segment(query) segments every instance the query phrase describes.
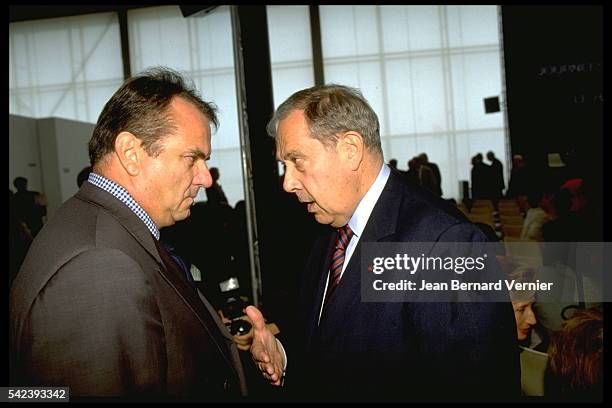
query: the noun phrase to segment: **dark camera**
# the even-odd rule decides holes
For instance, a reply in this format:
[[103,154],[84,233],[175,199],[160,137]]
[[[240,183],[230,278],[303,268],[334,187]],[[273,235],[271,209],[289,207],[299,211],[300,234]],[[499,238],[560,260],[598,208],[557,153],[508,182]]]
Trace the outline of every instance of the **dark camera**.
[[252,326],[248,321],[241,319],[236,319],[225,325],[229,328],[231,335],[243,335],[247,333],[251,330]]
[[245,315],[244,310],[249,304],[241,298],[239,294],[239,283],[237,277],[232,277],[219,283],[219,285],[223,299],[224,299],[222,309],[223,315],[231,321],[226,325],[232,335],[242,335],[247,333],[251,330],[252,326],[249,322],[240,318]]

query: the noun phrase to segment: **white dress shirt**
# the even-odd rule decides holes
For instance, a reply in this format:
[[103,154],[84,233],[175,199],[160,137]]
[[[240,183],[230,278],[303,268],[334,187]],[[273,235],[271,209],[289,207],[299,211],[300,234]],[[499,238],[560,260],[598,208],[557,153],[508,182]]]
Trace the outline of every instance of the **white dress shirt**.
[[[374,207],[378,200],[390,175],[390,169],[387,164],[383,164],[376,179],[359,203],[348,224],[353,232],[353,235],[347,247],[340,277],[341,280],[346,268],[363,232]],[[329,279],[329,272],[326,280],[325,289],[323,296],[324,301]],[[321,317],[324,302],[321,302],[319,317],[319,322]]]
[[[361,236],[373,209],[379,198],[390,175],[390,168],[385,164],[383,164],[376,179],[359,203],[348,224],[353,232],[353,235],[350,241],[345,254],[345,259],[342,267],[341,278],[348,263]],[[285,350],[280,341],[276,339],[278,344],[281,348],[284,359],[284,371],[286,371],[288,360]],[[325,299],[329,277],[329,272],[325,286],[325,291],[323,297]],[[319,315],[319,322],[323,306],[322,302]],[[283,371],[283,381],[285,373]]]

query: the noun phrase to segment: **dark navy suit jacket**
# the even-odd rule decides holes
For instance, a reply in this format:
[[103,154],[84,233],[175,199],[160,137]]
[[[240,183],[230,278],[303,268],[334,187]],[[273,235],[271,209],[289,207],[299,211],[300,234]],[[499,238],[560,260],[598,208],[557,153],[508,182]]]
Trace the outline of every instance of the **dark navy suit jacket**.
[[319,323],[318,318],[337,231],[316,241],[302,278],[298,324],[300,328],[288,346],[287,387],[300,399],[353,401],[416,400],[474,400],[482,399],[509,400],[520,395],[520,369],[514,317],[510,302],[491,303],[458,303],[385,302],[371,303],[361,301],[361,251],[364,242],[463,242],[488,241],[484,234],[451,205],[392,171],[383,191],[376,204],[338,286],[332,295]]

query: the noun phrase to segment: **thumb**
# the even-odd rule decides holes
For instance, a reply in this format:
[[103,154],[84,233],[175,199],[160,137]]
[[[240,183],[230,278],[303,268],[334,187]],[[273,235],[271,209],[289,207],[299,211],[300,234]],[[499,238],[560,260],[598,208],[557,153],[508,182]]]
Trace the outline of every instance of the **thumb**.
[[253,326],[254,330],[258,330],[258,331],[266,329],[265,328],[265,321],[263,316],[261,312],[254,306],[250,305],[245,309],[247,316],[251,319]]

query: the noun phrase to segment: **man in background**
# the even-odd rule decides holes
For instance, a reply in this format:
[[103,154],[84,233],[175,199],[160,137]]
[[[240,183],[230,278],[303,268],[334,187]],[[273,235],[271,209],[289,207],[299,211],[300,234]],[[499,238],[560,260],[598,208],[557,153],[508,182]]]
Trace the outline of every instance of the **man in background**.
[[491,198],[496,208],[500,198],[503,197],[503,191],[505,187],[503,172],[503,166],[500,160],[496,158],[493,151],[489,151],[487,154],[487,158],[490,162],[491,186]]
[[417,157],[420,159],[422,166],[428,167],[432,170],[435,181],[434,187],[432,191],[435,194],[441,197],[442,196],[441,181],[441,174],[438,166],[436,163],[430,162],[426,153],[422,153]]
[[16,177],[13,183],[16,189],[16,192],[13,197],[13,206],[14,216],[19,222],[23,222],[28,228],[32,237],[36,236],[42,227],[44,222],[43,220],[47,213],[46,203],[46,199],[44,195],[36,191],[32,191],[28,190],[28,180],[24,177]]
[[208,203],[213,204],[223,204],[228,205],[228,201],[226,196],[221,186],[218,182],[220,175],[219,169],[215,167],[210,168],[210,173],[213,181],[211,186],[205,189]]

